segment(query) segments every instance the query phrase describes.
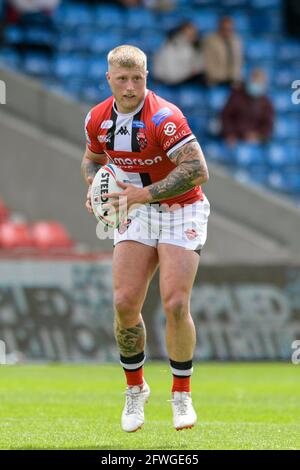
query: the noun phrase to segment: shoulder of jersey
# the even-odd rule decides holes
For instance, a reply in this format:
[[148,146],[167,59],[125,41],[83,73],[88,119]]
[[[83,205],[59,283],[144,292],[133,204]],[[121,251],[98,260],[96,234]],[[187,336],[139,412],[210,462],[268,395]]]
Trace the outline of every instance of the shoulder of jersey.
[[94,106],[95,107],[91,108],[90,112],[94,118],[101,115],[106,113],[106,111],[110,110],[113,104],[113,96],[110,96],[110,97]]

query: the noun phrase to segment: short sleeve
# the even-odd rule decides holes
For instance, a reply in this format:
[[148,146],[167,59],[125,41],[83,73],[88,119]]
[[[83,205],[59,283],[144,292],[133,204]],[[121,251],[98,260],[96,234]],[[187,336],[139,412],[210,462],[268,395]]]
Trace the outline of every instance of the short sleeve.
[[154,122],[155,128],[156,139],[161,147],[166,152],[167,156],[170,156],[172,152],[176,150],[186,143],[196,138],[195,137],[192,132],[184,115],[177,107],[166,107],[161,109],[152,117],[152,121]]
[[85,121],[85,133],[86,143],[88,147],[91,152],[100,154],[104,152],[103,148],[101,144],[97,139],[97,135],[94,130],[94,126],[92,112],[91,110],[86,116]]

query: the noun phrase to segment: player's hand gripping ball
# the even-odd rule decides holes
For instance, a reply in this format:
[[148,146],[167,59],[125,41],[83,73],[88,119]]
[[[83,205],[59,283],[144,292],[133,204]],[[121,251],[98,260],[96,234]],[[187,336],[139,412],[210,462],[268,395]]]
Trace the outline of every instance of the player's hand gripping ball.
[[104,204],[109,203],[109,198],[106,197],[107,194],[115,192],[122,192],[122,189],[117,184],[117,180],[125,183],[129,183],[127,175],[123,170],[112,164],[107,164],[99,169],[93,180],[91,190],[91,201],[94,214],[96,218],[99,222],[103,223],[105,227],[113,228],[117,228],[127,215],[124,209],[119,211],[109,210],[101,206]]

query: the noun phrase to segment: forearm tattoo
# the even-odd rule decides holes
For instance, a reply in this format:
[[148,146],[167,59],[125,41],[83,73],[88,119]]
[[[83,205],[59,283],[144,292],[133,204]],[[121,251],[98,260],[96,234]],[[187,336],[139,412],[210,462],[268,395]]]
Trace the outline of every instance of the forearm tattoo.
[[92,160],[86,158],[82,160],[81,168],[82,174],[85,180],[87,181],[87,178],[90,177],[94,178],[94,177],[102,165],[98,163],[92,161]]
[[119,349],[121,355],[126,357],[130,357],[140,353],[144,351],[145,344],[146,338],[146,332],[145,327],[143,322],[141,322],[134,327],[128,328],[124,328],[120,327],[118,321],[115,321],[115,335],[116,339]]
[[169,173],[166,178],[147,187],[154,200],[158,200],[173,197],[179,194],[181,194],[204,182],[208,179],[208,172],[206,163],[198,143],[193,141],[193,142],[188,143],[172,153],[169,158],[177,167]]

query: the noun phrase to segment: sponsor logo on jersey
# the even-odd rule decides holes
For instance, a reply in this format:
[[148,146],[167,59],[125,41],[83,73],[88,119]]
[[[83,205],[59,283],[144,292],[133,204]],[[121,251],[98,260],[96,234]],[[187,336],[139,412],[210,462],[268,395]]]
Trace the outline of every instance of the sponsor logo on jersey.
[[132,128],[146,128],[146,126],[144,122],[143,121],[133,120],[132,124]]
[[130,134],[126,126],[121,126],[117,133],[115,134],[117,135],[121,134],[122,135],[127,135],[127,134],[129,135]]
[[173,145],[173,144],[177,142],[183,137],[187,134],[187,131],[183,129],[182,131],[181,131],[177,134],[172,137],[164,143],[164,149],[166,149]]
[[113,121],[111,120],[104,120],[103,122],[102,120],[101,126],[100,124],[101,129],[110,129],[113,125]]
[[165,135],[170,136],[174,135],[176,132],[177,128],[174,122],[169,122],[164,125],[164,131]]
[[146,148],[147,144],[147,139],[145,134],[143,130],[139,130],[141,131],[137,132],[137,136],[136,134],[138,144],[141,150],[144,150]]
[[160,156],[157,156],[153,158],[155,159],[146,159],[144,160],[140,158],[132,158],[134,159],[128,158],[112,157],[114,161],[114,164],[121,166],[126,166],[145,165],[150,166],[158,163],[162,161],[164,159]]
[[152,116],[151,120],[154,122],[155,126],[157,126],[162,123],[165,119],[173,114],[173,111],[167,107],[160,109],[156,114]]
[[185,232],[186,235],[189,240],[192,240],[198,237],[198,234],[195,229],[187,229]]

